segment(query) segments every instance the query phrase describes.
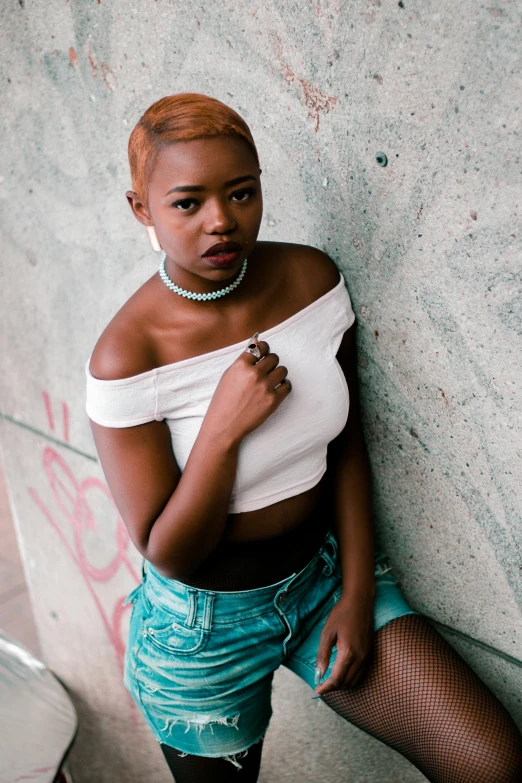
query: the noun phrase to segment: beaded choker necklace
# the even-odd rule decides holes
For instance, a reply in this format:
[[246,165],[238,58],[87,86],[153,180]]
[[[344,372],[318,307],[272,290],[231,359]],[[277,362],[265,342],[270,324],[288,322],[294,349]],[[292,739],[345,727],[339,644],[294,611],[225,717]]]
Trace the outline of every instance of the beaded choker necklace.
[[159,274],[163,282],[174,292],[186,298],[197,300],[210,300],[219,298],[229,293],[237,287],[243,278],[245,274],[247,266],[247,259],[244,260],[240,273],[236,280],[231,284],[220,290],[205,294],[191,292],[176,285],[169,277],[166,272],[165,267],[166,254],[163,255],[159,270]]

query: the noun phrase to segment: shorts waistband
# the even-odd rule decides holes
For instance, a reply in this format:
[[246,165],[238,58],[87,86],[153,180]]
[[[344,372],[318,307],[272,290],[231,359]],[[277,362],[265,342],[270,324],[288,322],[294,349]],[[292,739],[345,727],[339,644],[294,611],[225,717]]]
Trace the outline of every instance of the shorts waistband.
[[230,622],[236,617],[246,619],[273,610],[275,599],[280,600],[289,609],[307,590],[312,579],[317,578],[318,569],[328,575],[334,571],[338,562],[338,543],[332,532],[328,531],[323,543],[311,560],[302,570],[274,584],[245,591],[219,591],[196,588],[162,575],[147,561],[143,560],[143,592],[146,601],[160,609],[176,615],[188,627],[201,626],[210,630],[211,623]]

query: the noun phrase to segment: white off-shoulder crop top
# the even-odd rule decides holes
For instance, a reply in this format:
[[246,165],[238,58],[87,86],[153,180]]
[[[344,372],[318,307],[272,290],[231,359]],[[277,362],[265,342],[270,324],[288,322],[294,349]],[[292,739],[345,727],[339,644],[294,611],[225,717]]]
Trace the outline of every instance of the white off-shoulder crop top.
[[[336,357],[344,332],[353,324],[355,317],[342,274],[335,287],[303,309],[260,334],[259,340],[266,340],[281,364],[287,367],[292,386],[290,394],[262,424],[243,439],[239,448],[237,470],[228,513],[252,511],[301,493],[315,486],[326,471],[327,446],[343,429],[348,418],[349,398],[347,383]],[[119,428],[135,426],[154,420],[165,420],[170,430],[173,452],[179,468],[183,471],[212,397],[223,373],[246,347],[246,340],[204,354],[165,365],[124,379],[102,380],[95,378],[89,371],[90,356],[86,366],[87,386],[86,411],[93,421],[104,426]]]

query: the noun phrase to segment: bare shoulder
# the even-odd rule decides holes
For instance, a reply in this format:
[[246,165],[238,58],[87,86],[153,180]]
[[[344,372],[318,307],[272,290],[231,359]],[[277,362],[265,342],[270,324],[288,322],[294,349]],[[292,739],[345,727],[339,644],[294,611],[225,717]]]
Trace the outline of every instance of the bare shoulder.
[[154,351],[145,327],[148,320],[146,316],[148,295],[147,296],[147,283],[137,291],[130,298],[115,315],[101,334],[93,350],[90,361],[89,370],[94,377],[103,380],[115,380],[130,377],[154,368]]
[[274,242],[274,252],[279,258],[280,266],[284,270],[285,278],[306,302],[303,306],[314,301],[336,287],[340,280],[340,271],[336,264],[327,254],[316,247],[291,243]]
[[153,368],[151,351],[136,329],[132,328],[131,323],[126,326],[111,322],[106,328],[98,340],[93,350],[90,361],[89,370],[94,377],[103,380],[115,380],[134,376]]

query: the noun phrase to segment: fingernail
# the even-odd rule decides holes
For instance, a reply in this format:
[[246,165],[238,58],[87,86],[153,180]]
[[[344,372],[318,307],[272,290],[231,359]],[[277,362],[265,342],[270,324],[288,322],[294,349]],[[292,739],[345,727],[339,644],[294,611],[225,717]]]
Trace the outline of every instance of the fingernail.
[[257,332],[250,338],[249,343],[253,340],[258,338],[259,336],[259,332]]
[[317,685],[318,685],[321,677],[321,671],[319,667],[316,667],[314,677],[314,684]]
[[320,694],[319,694],[312,696],[311,699],[318,699],[320,698]]

